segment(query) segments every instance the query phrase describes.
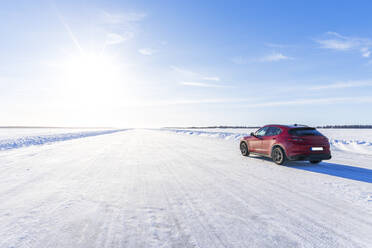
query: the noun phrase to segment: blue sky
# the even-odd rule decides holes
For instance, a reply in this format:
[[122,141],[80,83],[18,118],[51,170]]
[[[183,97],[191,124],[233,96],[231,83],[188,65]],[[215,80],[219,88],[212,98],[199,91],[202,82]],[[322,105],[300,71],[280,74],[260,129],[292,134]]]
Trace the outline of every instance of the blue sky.
[[0,10],[0,106],[1,112],[0,125],[95,126],[124,126],[139,127],[162,126],[241,125],[261,125],[269,123],[301,123],[313,125],[332,124],[372,124],[372,35],[370,11],[372,4],[368,1],[17,1],[6,1]]

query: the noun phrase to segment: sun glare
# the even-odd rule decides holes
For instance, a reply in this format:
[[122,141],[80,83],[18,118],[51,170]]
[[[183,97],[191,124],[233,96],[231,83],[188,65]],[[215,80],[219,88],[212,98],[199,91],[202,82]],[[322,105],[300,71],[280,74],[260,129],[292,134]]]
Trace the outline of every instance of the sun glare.
[[113,101],[113,96],[116,95],[120,85],[122,77],[120,71],[120,65],[112,58],[108,56],[91,53],[68,58],[63,65],[63,69],[64,79],[63,86],[65,97],[72,103],[82,105],[104,105]]

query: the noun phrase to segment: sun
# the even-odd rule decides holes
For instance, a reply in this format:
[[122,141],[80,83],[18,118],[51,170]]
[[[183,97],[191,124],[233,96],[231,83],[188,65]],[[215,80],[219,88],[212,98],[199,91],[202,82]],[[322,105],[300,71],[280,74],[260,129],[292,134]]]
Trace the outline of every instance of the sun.
[[75,81],[82,83],[102,82],[103,80],[107,80],[113,77],[115,73],[115,65],[108,56],[105,56],[93,54],[85,54],[72,58],[66,63],[66,69],[69,76]]
[[50,97],[50,108],[57,110],[59,115],[67,115],[74,119],[81,120],[85,123],[107,123],[127,123],[129,118],[134,119],[141,118],[142,114],[137,107],[142,104],[143,100],[140,89],[141,83],[133,61],[121,54],[116,54],[91,52],[89,53],[70,53],[59,59],[55,64],[57,75],[53,78],[57,78],[55,82],[51,83],[56,94]]
[[88,105],[91,106],[102,106],[112,102],[115,96],[118,92],[118,87],[122,81],[122,77],[120,69],[120,64],[113,58],[109,56],[95,53],[86,53],[76,56],[72,56],[66,59],[63,63],[63,87],[64,97],[68,102],[82,106]]

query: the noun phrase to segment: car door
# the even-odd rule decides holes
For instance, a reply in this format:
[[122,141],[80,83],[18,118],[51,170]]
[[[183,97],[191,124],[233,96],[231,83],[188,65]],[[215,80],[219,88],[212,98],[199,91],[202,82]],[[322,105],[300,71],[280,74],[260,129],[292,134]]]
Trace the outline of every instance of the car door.
[[275,127],[269,127],[266,132],[261,141],[261,153],[265,154],[266,155],[271,155],[271,149],[272,145],[276,142],[276,138],[278,134],[279,134],[281,130],[279,128]]
[[250,149],[252,152],[261,153],[262,153],[262,138],[265,134],[268,128],[269,127],[263,127],[255,132],[255,137],[254,135],[250,141]]

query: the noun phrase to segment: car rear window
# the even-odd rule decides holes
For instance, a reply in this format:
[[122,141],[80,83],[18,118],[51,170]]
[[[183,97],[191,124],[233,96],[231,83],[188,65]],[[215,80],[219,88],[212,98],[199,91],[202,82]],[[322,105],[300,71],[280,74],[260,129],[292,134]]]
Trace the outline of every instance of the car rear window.
[[321,136],[323,135],[314,128],[293,128],[295,129],[290,129],[289,132],[291,135],[298,136]]

